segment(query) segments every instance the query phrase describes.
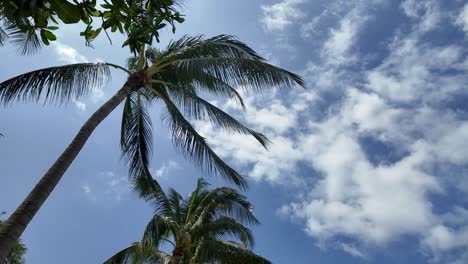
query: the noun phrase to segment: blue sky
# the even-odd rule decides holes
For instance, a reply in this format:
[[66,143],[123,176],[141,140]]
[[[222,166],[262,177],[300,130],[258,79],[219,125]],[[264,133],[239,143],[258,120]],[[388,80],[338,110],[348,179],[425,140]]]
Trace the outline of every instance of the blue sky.
[[[468,263],[468,109],[465,105],[468,95],[468,5],[464,1],[418,0],[389,1],[381,0],[332,0],[222,1],[187,1],[183,12],[188,20],[178,27],[176,35],[164,32],[161,45],[184,34],[231,34],[237,36],[275,64],[303,75],[307,82],[307,89],[273,89],[264,93],[245,93],[247,111],[243,112],[232,103],[213,98],[215,102],[250,126],[266,134],[274,142],[268,152],[245,136],[228,135],[206,124],[196,124],[218,153],[249,178],[251,187],[247,194],[255,205],[255,211],[263,225],[253,228],[257,243],[255,251],[278,263]],[[139,238],[152,210],[130,191],[118,146],[120,114],[117,110],[96,131],[54,192],[24,234],[23,239],[29,249],[26,259],[28,263],[99,263],[117,251]],[[1,179],[0,192],[0,209],[11,213],[65,147],[89,115],[121,86],[126,76],[115,70],[110,85],[83,100],[60,106],[16,103],[0,111],[0,131],[6,136],[0,140]],[[58,64],[101,60],[123,64],[128,54],[116,44],[112,46],[103,38],[95,43],[95,49],[85,47],[77,32],[82,27],[74,26],[59,32],[60,41],[33,56],[20,57],[10,45],[0,49],[0,81],[26,71]],[[198,171],[173,150],[166,127],[160,121],[159,108],[152,109],[155,135],[155,154],[151,162],[155,177],[166,187],[174,187],[184,194],[193,188],[197,177],[204,176],[215,185],[226,184],[221,178]],[[113,36],[115,44],[121,42],[118,36]]]

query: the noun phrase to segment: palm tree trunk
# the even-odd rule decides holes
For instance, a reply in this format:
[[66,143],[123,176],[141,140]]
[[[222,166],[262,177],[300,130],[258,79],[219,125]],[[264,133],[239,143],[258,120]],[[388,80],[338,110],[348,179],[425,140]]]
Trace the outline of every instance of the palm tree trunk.
[[66,149],[40,180],[22,203],[4,224],[0,232],[0,264],[5,259],[14,244],[20,237],[24,230],[51,193],[73,161],[79,153],[94,130],[126,97],[132,90],[139,88],[136,83],[129,78],[123,87],[112,97],[105,103],[86,121],[70,144]]

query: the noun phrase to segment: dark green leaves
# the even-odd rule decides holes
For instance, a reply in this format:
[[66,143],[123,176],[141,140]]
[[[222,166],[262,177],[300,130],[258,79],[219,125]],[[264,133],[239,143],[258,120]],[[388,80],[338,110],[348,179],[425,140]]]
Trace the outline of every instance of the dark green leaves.
[[110,77],[109,67],[101,63],[81,63],[63,66],[47,68],[26,73],[0,83],[0,102],[6,104],[10,102],[18,100],[23,101],[37,101],[41,99],[45,101],[67,102],[74,99],[77,100],[86,95],[94,89],[101,87]]
[[[255,264],[269,264],[269,261],[251,251],[254,244],[254,239],[250,229],[243,224],[247,218],[242,214],[233,214],[233,210],[243,208],[253,220],[249,222],[254,224],[258,222],[253,215],[250,202],[242,195],[235,190],[225,187],[210,189],[208,183],[204,179],[199,179],[195,190],[187,196],[183,196],[172,188],[166,193],[157,191],[156,195],[165,198],[160,201],[166,205],[167,211],[155,210],[155,214],[146,226],[142,239],[138,242],[114,255],[105,264],[165,263],[164,264],[174,263],[176,258],[182,263],[209,263],[236,264],[240,263]],[[165,246],[171,247],[172,255],[160,251],[161,244],[168,242]]]
[[[86,25],[85,30],[79,34],[84,37],[87,45],[92,47],[91,42],[97,37],[102,30],[118,31],[126,36],[123,46],[129,46],[131,53],[140,53],[145,44],[151,45],[154,39],[159,40],[159,30],[170,24],[175,32],[175,24],[184,22],[184,17],[175,9],[179,6],[177,1],[141,0],[132,1],[112,0],[106,0],[104,4],[100,5],[100,10],[96,9],[96,0],[84,1],[54,0],[46,1],[12,0],[0,0],[0,22],[4,22],[13,27],[8,30],[4,26],[0,31],[0,46],[10,36],[15,34],[29,40],[38,40],[47,45],[55,39],[48,37],[49,33],[43,33],[42,30],[50,30],[53,22],[56,28],[60,22],[64,24],[75,24],[81,21]],[[22,49],[22,54],[28,54],[36,51],[40,45],[26,52]],[[93,30],[93,26],[97,22],[102,24]],[[33,47],[23,45],[21,47]]]
[[65,0],[51,0],[50,3],[52,9],[60,19],[60,20],[66,24],[71,24],[79,22],[81,18],[81,11],[79,6],[71,3]]
[[135,91],[128,96],[125,102],[122,121],[121,138],[121,144],[122,154],[129,164],[130,168],[129,173],[130,178],[134,181],[142,178],[145,179],[152,179],[149,170],[149,158],[152,148],[152,141],[151,120],[147,112],[147,107],[146,98],[142,95],[140,91]]

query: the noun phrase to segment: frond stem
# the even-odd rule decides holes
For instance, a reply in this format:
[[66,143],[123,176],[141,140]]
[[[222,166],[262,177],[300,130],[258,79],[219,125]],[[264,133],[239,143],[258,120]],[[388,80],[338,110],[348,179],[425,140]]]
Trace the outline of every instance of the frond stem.
[[115,64],[109,63],[103,63],[106,65],[113,67],[117,69],[123,70],[124,71],[130,75],[133,74],[130,71],[123,67]]

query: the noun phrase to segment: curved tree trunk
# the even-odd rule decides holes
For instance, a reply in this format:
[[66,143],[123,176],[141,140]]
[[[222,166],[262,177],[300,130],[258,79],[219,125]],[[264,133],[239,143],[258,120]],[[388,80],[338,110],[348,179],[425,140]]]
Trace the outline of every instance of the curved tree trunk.
[[0,264],[5,259],[14,244],[20,237],[24,230],[58,183],[61,178],[79,153],[94,130],[126,97],[133,89],[139,88],[134,82],[130,82],[131,77],[119,91],[105,103],[86,121],[70,144],[40,180],[22,203],[4,224],[0,232]]

